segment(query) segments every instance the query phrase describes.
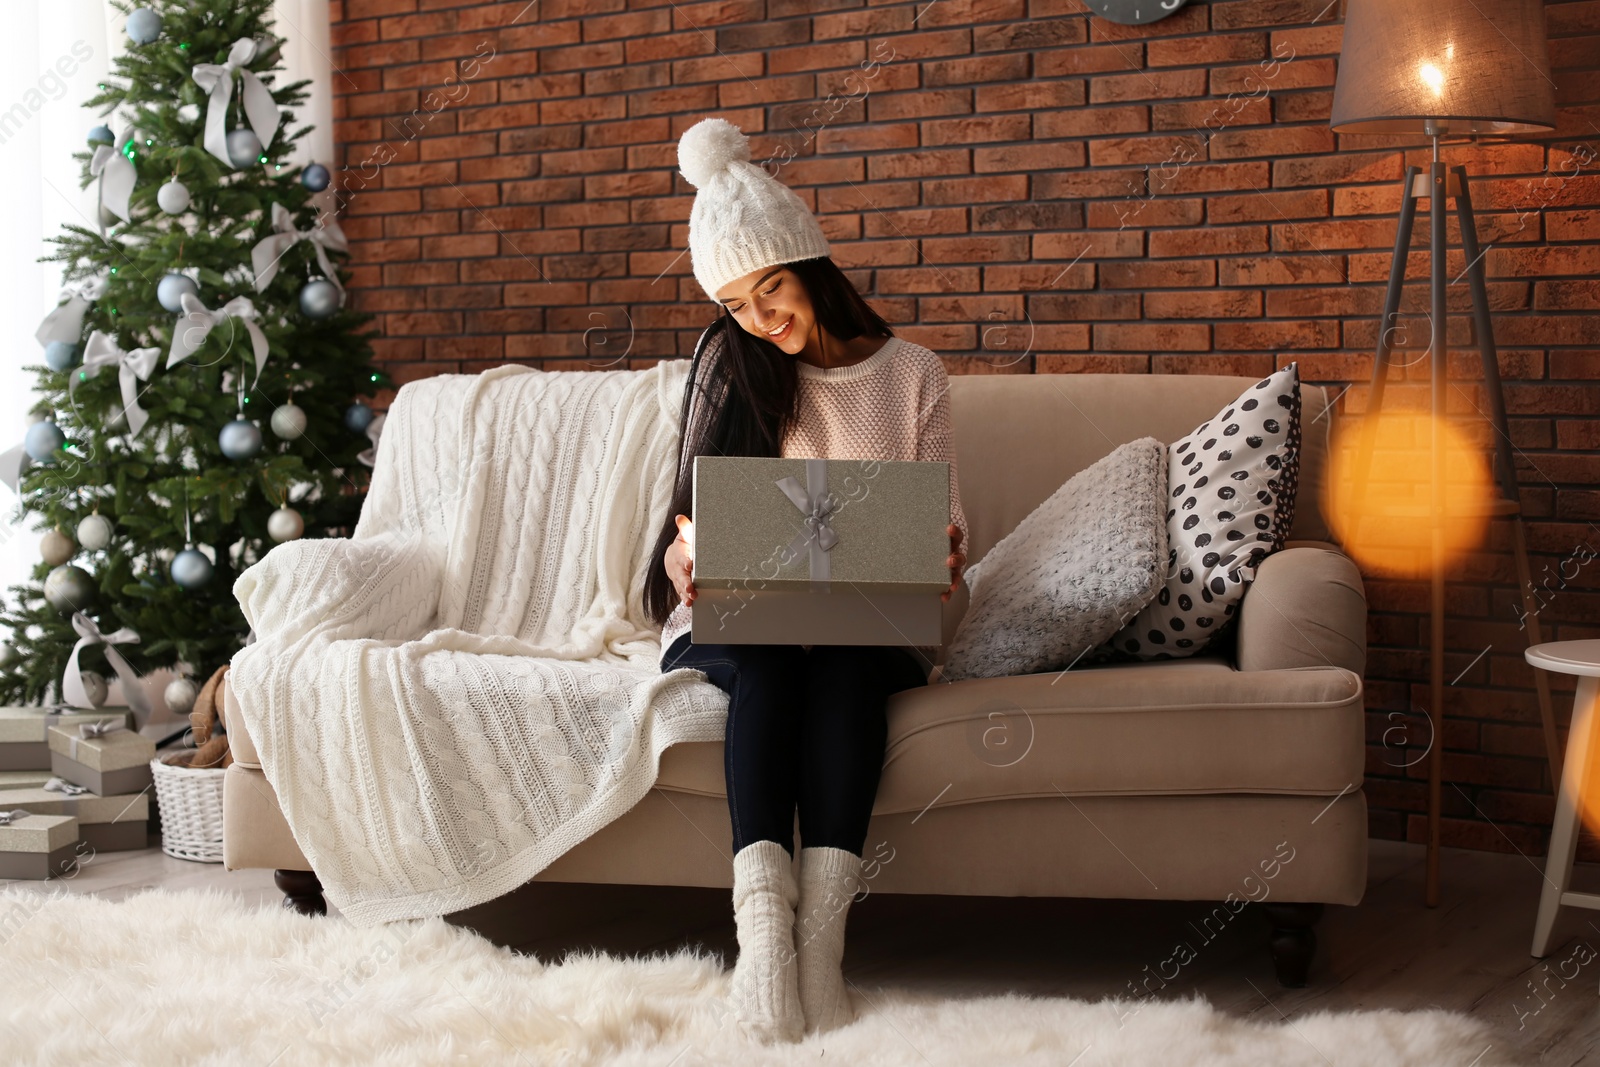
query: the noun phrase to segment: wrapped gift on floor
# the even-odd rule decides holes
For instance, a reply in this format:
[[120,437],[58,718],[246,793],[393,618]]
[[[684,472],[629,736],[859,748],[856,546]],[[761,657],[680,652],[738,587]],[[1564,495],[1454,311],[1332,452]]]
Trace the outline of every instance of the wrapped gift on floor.
[[44,879],[68,873],[75,868],[79,836],[77,820],[72,816],[35,814],[23,809],[0,810],[0,879]]
[[131,727],[132,719],[128,709],[122,708],[104,711],[82,710],[49,706],[14,706],[0,708],[0,771],[48,771],[51,765],[50,750],[47,740],[49,727],[54,725],[75,726],[81,723],[110,720]]
[[694,468],[694,586],[691,639],[694,643],[828,644],[932,646],[942,641],[942,592],[950,587],[949,464],[944,462],[698,456]]
[[77,818],[80,840],[98,852],[147,848],[150,807],[148,792],[102,796],[60,778],[50,778],[48,787],[0,790],[0,810],[23,809],[37,815],[70,815]]
[[56,775],[103,796],[140,792],[152,786],[152,774],[149,764],[156,754],[153,741],[127,729],[123,724],[111,722],[51,727],[48,734],[52,769]]

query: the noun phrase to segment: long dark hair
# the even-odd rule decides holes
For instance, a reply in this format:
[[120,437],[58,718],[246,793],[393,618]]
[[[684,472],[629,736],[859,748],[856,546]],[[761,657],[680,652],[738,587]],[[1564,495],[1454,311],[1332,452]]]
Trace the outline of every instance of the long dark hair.
[[[663,564],[664,553],[677,536],[676,513],[692,518],[693,458],[699,455],[777,457],[796,413],[798,375],[793,357],[768,340],[745,331],[725,306],[699,340],[691,364],[683,402],[677,472],[672,499],[649,562],[644,587],[644,610],[657,625],[663,625],[680,598]],[[887,322],[871,308],[832,259],[825,256],[783,264],[795,274],[809,296],[817,322],[832,338],[846,342],[864,335],[888,338],[894,334]]]

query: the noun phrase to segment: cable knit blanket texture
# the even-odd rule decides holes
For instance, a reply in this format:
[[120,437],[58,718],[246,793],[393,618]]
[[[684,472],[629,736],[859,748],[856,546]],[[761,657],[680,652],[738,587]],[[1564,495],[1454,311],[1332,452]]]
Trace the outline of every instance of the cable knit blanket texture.
[[278,545],[238,577],[233,589],[256,638],[235,655],[229,682],[289,826],[336,907],[356,925],[446,914],[508,893],[636,804],[655,783],[663,750],[678,742],[722,740],[728,698],[697,670],[659,671],[659,632],[642,610],[644,568],[670,501],[687,362],[675,359],[643,371],[555,372],[506,365],[478,375],[443,375],[405,384],[393,402],[360,518],[351,538],[295,540]]

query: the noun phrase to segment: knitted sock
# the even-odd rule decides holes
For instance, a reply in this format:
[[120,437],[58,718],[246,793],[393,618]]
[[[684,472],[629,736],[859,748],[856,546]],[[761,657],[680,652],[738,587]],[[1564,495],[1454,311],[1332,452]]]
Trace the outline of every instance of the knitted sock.
[[799,894],[795,934],[797,944],[799,992],[806,1031],[826,1031],[853,1021],[855,1011],[844,984],[841,967],[848,908],[861,887],[862,857],[845,850],[821,846],[801,848]]
[[730,985],[730,999],[734,1012],[749,1033],[764,1043],[799,1040],[805,1026],[799,999],[794,934],[794,911],[798,896],[790,853],[777,841],[759,840],[744,846],[734,857],[733,903],[739,952]]

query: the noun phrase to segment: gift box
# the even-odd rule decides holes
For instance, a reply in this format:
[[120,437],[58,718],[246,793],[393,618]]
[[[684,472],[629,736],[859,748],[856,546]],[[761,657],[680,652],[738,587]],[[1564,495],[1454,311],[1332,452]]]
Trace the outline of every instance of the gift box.
[[152,786],[152,773],[149,765],[155,754],[155,742],[116,723],[103,724],[86,723],[76,726],[54,725],[48,731],[52,770],[56,775],[103,796],[140,792]]
[[40,880],[69,873],[76,867],[79,833],[77,821],[73,816],[36,814],[23,810],[0,810],[0,879],[27,879]]
[[132,719],[126,708],[102,712],[43,706],[0,707],[0,771],[48,771],[51,765],[50,749],[47,742],[48,730],[53,725],[75,726],[84,722],[111,720],[131,727]]
[[0,790],[0,810],[24,809],[36,815],[71,815],[78,821],[79,840],[99,852],[147,848],[150,810],[149,793],[141,793],[100,796],[74,785],[61,786],[59,778],[57,788],[25,788]]
[[950,587],[949,464],[944,462],[698,456],[694,468],[694,586],[691,641],[701,643],[939,645],[942,635],[942,592]]
[[[53,776],[47,768],[37,770],[0,770],[0,791],[37,788],[41,787]],[[46,754],[48,757],[48,747],[46,743]]]

